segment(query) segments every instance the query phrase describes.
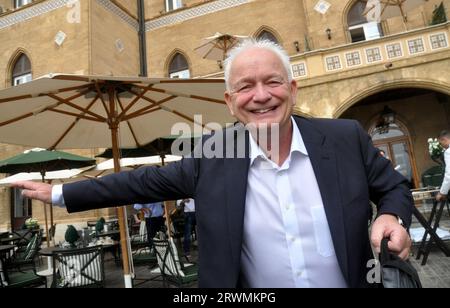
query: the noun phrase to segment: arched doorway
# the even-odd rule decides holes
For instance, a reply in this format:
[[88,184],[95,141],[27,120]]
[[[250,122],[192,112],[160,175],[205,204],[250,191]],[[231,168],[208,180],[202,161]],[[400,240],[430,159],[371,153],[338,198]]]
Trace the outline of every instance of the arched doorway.
[[370,126],[369,133],[373,139],[374,146],[384,151],[387,159],[391,160],[395,170],[402,174],[407,179],[410,184],[411,188],[415,188],[419,186],[419,182],[415,160],[410,135],[406,127],[398,121],[394,123],[388,124],[388,128],[379,129],[376,121]]
[[[380,89],[376,92],[372,91],[368,96],[362,96],[358,101],[354,101],[351,106],[347,104],[347,109],[335,117],[358,120],[372,137],[375,146],[385,151],[388,157],[392,160],[394,167],[410,181],[411,187],[417,188],[423,186],[423,175],[437,164],[431,159],[428,148],[428,139],[437,137],[440,131],[450,128],[450,96],[436,90],[413,87],[391,87]],[[395,113],[394,119],[383,131],[378,130],[380,121],[386,107]]]

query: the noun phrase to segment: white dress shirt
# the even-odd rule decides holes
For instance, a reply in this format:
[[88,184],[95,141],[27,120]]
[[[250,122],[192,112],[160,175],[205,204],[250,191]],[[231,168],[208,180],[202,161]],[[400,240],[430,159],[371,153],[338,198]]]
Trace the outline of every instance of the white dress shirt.
[[450,187],[450,148],[444,152],[444,156],[445,164],[446,164],[443,182],[441,186],[440,193],[444,195],[446,195],[449,193]]
[[260,288],[280,287],[284,288],[301,287],[324,287],[341,288],[347,286],[337,260],[319,188],[306,148],[299,130],[293,119],[294,128],[290,154],[281,167],[268,159],[256,142],[250,136],[250,164],[244,221],[243,250],[241,256],[241,263],[245,287]]

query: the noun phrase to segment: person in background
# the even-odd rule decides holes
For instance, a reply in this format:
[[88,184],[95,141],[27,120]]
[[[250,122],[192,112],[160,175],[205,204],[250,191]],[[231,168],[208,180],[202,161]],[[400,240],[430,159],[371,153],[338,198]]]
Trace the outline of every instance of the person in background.
[[164,206],[162,202],[155,202],[157,203],[139,204],[134,204],[134,209],[144,213],[145,223],[146,221],[148,243],[151,250],[153,247],[153,239],[157,232],[162,230],[162,228],[164,225],[164,216],[163,218],[164,211],[163,206]]
[[177,200],[177,207],[184,208],[184,238],[183,245],[184,255],[188,262],[190,261],[190,257],[191,237],[193,229],[196,225],[195,208],[195,200],[190,198],[188,199]]
[[448,196],[448,193],[450,189],[450,152],[449,147],[450,149],[450,131],[442,131],[439,136],[438,140],[441,145],[445,150],[444,154],[445,168],[444,178],[441,186],[440,191],[437,195],[436,198],[437,201],[442,201],[447,200]]

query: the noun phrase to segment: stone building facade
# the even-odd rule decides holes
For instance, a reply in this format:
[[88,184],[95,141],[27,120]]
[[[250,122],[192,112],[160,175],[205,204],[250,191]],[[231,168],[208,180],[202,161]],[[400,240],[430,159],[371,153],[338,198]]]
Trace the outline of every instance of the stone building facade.
[[[436,136],[441,129],[450,129],[450,41],[450,23],[443,21],[432,26],[438,7],[442,2],[444,15],[450,16],[450,0],[429,0],[400,16],[372,23],[367,22],[361,14],[364,6],[357,0],[143,0],[145,48],[139,48],[139,1],[111,0],[0,0],[0,89],[44,75],[57,72],[75,74],[124,76],[138,76],[142,71],[141,50],[145,50],[147,71],[150,77],[219,77],[223,75],[220,62],[204,59],[194,51],[204,38],[212,36],[217,32],[255,37],[263,37],[275,40],[286,49],[291,57],[291,67],[299,88],[296,113],[307,117],[356,118],[373,135],[376,145],[387,151],[393,162],[410,181],[413,188],[423,185],[422,174],[435,165],[428,155],[427,138]],[[12,222],[10,191],[0,187],[0,229],[8,228]],[[64,210],[57,210],[56,222],[68,222],[112,213],[97,212],[67,216]],[[0,160],[23,151],[21,146],[1,145]],[[381,122],[387,110],[395,116],[392,123]],[[94,149],[78,153],[92,156],[99,152]],[[34,206],[32,214],[40,217],[39,206]]]

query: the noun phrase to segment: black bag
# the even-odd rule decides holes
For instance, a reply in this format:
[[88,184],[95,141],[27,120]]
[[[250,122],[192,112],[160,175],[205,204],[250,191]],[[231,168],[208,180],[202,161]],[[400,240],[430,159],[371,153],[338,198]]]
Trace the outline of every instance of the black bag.
[[381,272],[382,286],[385,288],[422,288],[419,276],[415,268],[407,261],[403,260],[397,256],[389,252],[388,247],[388,243],[389,239],[386,238],[381,241],[381,252],[379,257]]

